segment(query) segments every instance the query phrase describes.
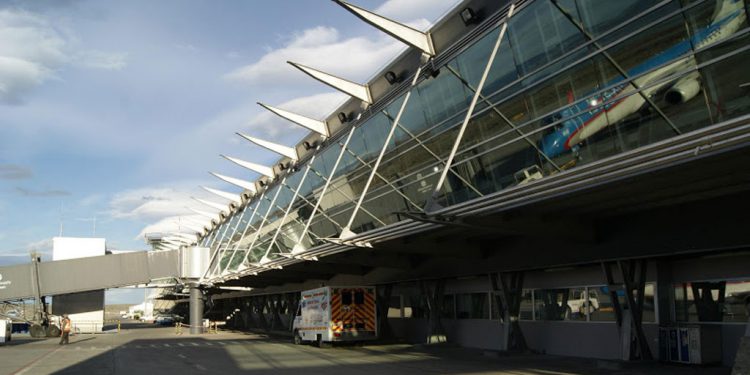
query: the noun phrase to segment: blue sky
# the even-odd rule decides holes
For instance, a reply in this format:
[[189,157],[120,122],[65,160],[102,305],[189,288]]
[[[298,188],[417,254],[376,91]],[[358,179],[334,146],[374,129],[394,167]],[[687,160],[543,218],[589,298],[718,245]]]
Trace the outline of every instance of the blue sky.
[[[61,222],[64,236],[92,237],[96,217],[96,236],[105,237],[109,248],[119,250],[146,250],[143,233],[179,229],[176,218],[193,215],[185,206],[211,211],[190,199],[191,195],[221,202],[198,187],[204,185],[238,193],[239,189],[225,184],[208,174],[208,170],[253,181],[257,176],[219,157],[224,154],[260,163],[271,163],[278,157],[235,136],[237,131],[288,145],[295,144],[306,133],[255,105],[259,101],[321,119],[346,98],[284,63],[288,59],[357,81],[365,81],[406,47],[369,26],[331,1],[202,1],[0,0],[0,265],[26,262],[30,251],[51,252],[51,238],[59,234]],[[357,0],[355,4],[424,30],[458,0]]]

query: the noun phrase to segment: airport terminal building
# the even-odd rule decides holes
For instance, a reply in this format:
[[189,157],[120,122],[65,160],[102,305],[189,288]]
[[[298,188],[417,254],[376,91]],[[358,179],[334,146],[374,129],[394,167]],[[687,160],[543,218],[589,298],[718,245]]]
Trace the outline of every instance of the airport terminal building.
[[[732,364],[747,324],[750,305],[750,141],[750,41],[747,4],[742,0],[529,0],[509,1],[465,0],[424,34],[343,2],[338,5],[410,46],[369,82],[356,83],[302,64],[291,64],[302,72],[352,97],[323,121],[264,104],[272,112],[310,130],[309,135],[292,147],[246,138],[283,156],[271,168],[228,156],[243,168],[236,172],[260,179],[220,177],[243,188],[242,195],[203,230],[198,245],[210,248],[211,265],[203,278],[213,314],[239,329],[288,330],[302,290],[323,286],[376,285],[380,334],[413,342],[447,342],[491,350],[529,350],[543,353],[598,358]],[[249,291],[228,291],[228,287],[251,287]]]

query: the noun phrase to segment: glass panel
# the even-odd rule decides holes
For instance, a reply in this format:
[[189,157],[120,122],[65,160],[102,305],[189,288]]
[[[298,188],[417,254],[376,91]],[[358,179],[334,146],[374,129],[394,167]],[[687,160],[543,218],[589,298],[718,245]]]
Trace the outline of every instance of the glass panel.
[[[712,64],[700,70],[701,93],[685,104],[694,103],[695,108],[704,101],[708,104],[711,119],[716,123],[724,121],[750,113],[750,95],[748,95],[748,86],[741,86],[750,82],[750,70],[746,69],[746,64],[750,57],[750,52],[746,50],[720,61]],[[699,62],[708,61],[725,56],[750,45],[750,35],[745,35],[732,41],[698,54],[696,58]],[[696,128],[708,121],[702,120],[690,126]],[[743,23],[744,28],[748,25]]]
[[723,281],[680,283],[674,285],[676,321],[699,322],[747,322],[750,306],[750,281]]
[[228,269],[230,271],[236,271],[241,264],[244,259],[247,252],[243,249],[240,249],[235,252],[233,257],[231,258],[229,262]]
[[523,75],[527,74],[548,62],[553,60],[568,51],[584,43],[585,39],[575,27],[549,1],[536,1],[522,11],[512,17],[507,32],[510,38],[519,72]]
[[234,246],[242,237],[247,227],[247,223],[249,218],[252,214],[252,207],[247,206],[243,206],[240,211],[237,215],[239,219],[236,224],[236,226],[230,239],[229,244],[230,247]]
[[[592,306],[596,309],[590,313],[590,321],[616,321],[616,314],[607,286],[598,286],[596,287],[589,287],[589,295]],[[624,302],[624,294],[617,292],[622,295],[620,297],[621,302]]]
[[497,301],[496,293],[494,292],[490,292],[490,302],[491,308],[490,306],[491,314],[491,319],[501,321],[502,319]]
[[451,319],[455,319],[455,295],[451,294],[443,295],[443,304],[441,310],[441,318]]
[[532,290],[523,290],[521,299],[520,308],[520,320],[533,320],[533,309]]
[[723,321],[728,322],[746,322],[750,321],[750,281],[728,281],[726,285],[723,313]]
[[[587,32],[596,37],[608,32],[634,17],[648,8],[658,3],[656,0],[622,0],[614,2],[605,2],[594,0],[577,0],[577,7],[566,4],[561,7],[571,14],[576,19],[581,21]],[[565,1],[569,4],[572,1]],[[661,8],[671,8],[671,6]]]
[[427,318],[427,310],[425,298],[420,295],[408,294],[410,295],[404,295],[404,318]]
[[290,206],[304,174],[303,172],[296,171],[288,177],[282,180],[279,194],[268,216],[264,225],[263,232],[261,239],[263,254],[268,253],[270,259],[275,259],[280,247],[274,247],[272,242],[275,236],[277,240],[284,237],[286,234],[278,229],[291,217],[296,215],[290,211],[285,220],[282,221]]
[[387,317],[390,318],[401,318],[401,297],[399,296],[392,296],[390,299],[389,309],[388,310]]
[[[355,199],[361,192],[371,169],[368,163],[372,162],[378,155],[387,135],[390,125],[390,121],[384,114],[380,113],[369,120],[355,130],[350,142],[344,152],[338,167],[325,194],[321,199],[319,210],[325,212],[326,218],[322,220],[320,211],[314,221],[315,233],[322,237],[334,237],[340,235],[340,229],[347,224],[355,203]],[[336,225],[332,226],[325,221],[334,221]],[[361,211],[369,215],[365,209]],[[322,222],[322,226],[317,224]]]
[[542,289],[534,291],[535,303],[536,320],[586,320],[585,314],[581,314],[582,309],[585,312],[586,300],[585,299],[584,288],[573,288],[571,289]]
[[456,294],[456,303],[457,319],[489,319],[489,312],[488,293],[466,293],[462,294]]

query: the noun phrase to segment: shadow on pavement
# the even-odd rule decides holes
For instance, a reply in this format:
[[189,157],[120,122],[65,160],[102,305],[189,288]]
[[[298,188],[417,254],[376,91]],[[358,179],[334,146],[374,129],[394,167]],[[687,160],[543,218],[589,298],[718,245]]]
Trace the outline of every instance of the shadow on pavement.
[[235,374],[298,374],[302,373],[323,374],[351,373],[374,374],[464,374],[483,373],[544,375],[549,374],[712,374],[729,374],[726,368],[698,368],[662,365],[657,363],[633,364],[620,364],[617,368],[604,367],[597,360],[530,354],[502,354],[460,348],[455,346],[369,345],[362,347],[349,346],[328,348],[318,348],[307,345],[295,346],[280,338],[271,338],[254,335],[233,335],[229,339],[221,336],[180,336],[173,338],[135,339],[56,372],[55,374],[174,373],[182,375],[204,373]]

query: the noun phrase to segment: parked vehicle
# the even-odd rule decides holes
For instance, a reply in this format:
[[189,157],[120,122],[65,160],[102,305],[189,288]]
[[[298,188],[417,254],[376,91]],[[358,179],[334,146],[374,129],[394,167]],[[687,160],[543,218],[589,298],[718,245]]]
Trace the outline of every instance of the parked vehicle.
[[154,324],[165,326],[169,326],[174,325],[175,321],[176,321],[174,317],[170,315],[157,315],[154,320]]
[[378,335],[377,327],[376,294],[374,287],[323,287],[301,292],[301,297],[297,313],[293,323],[294,341],[296,345],[304,342],[327,343],[350,341],[363,341],[376,339]]

